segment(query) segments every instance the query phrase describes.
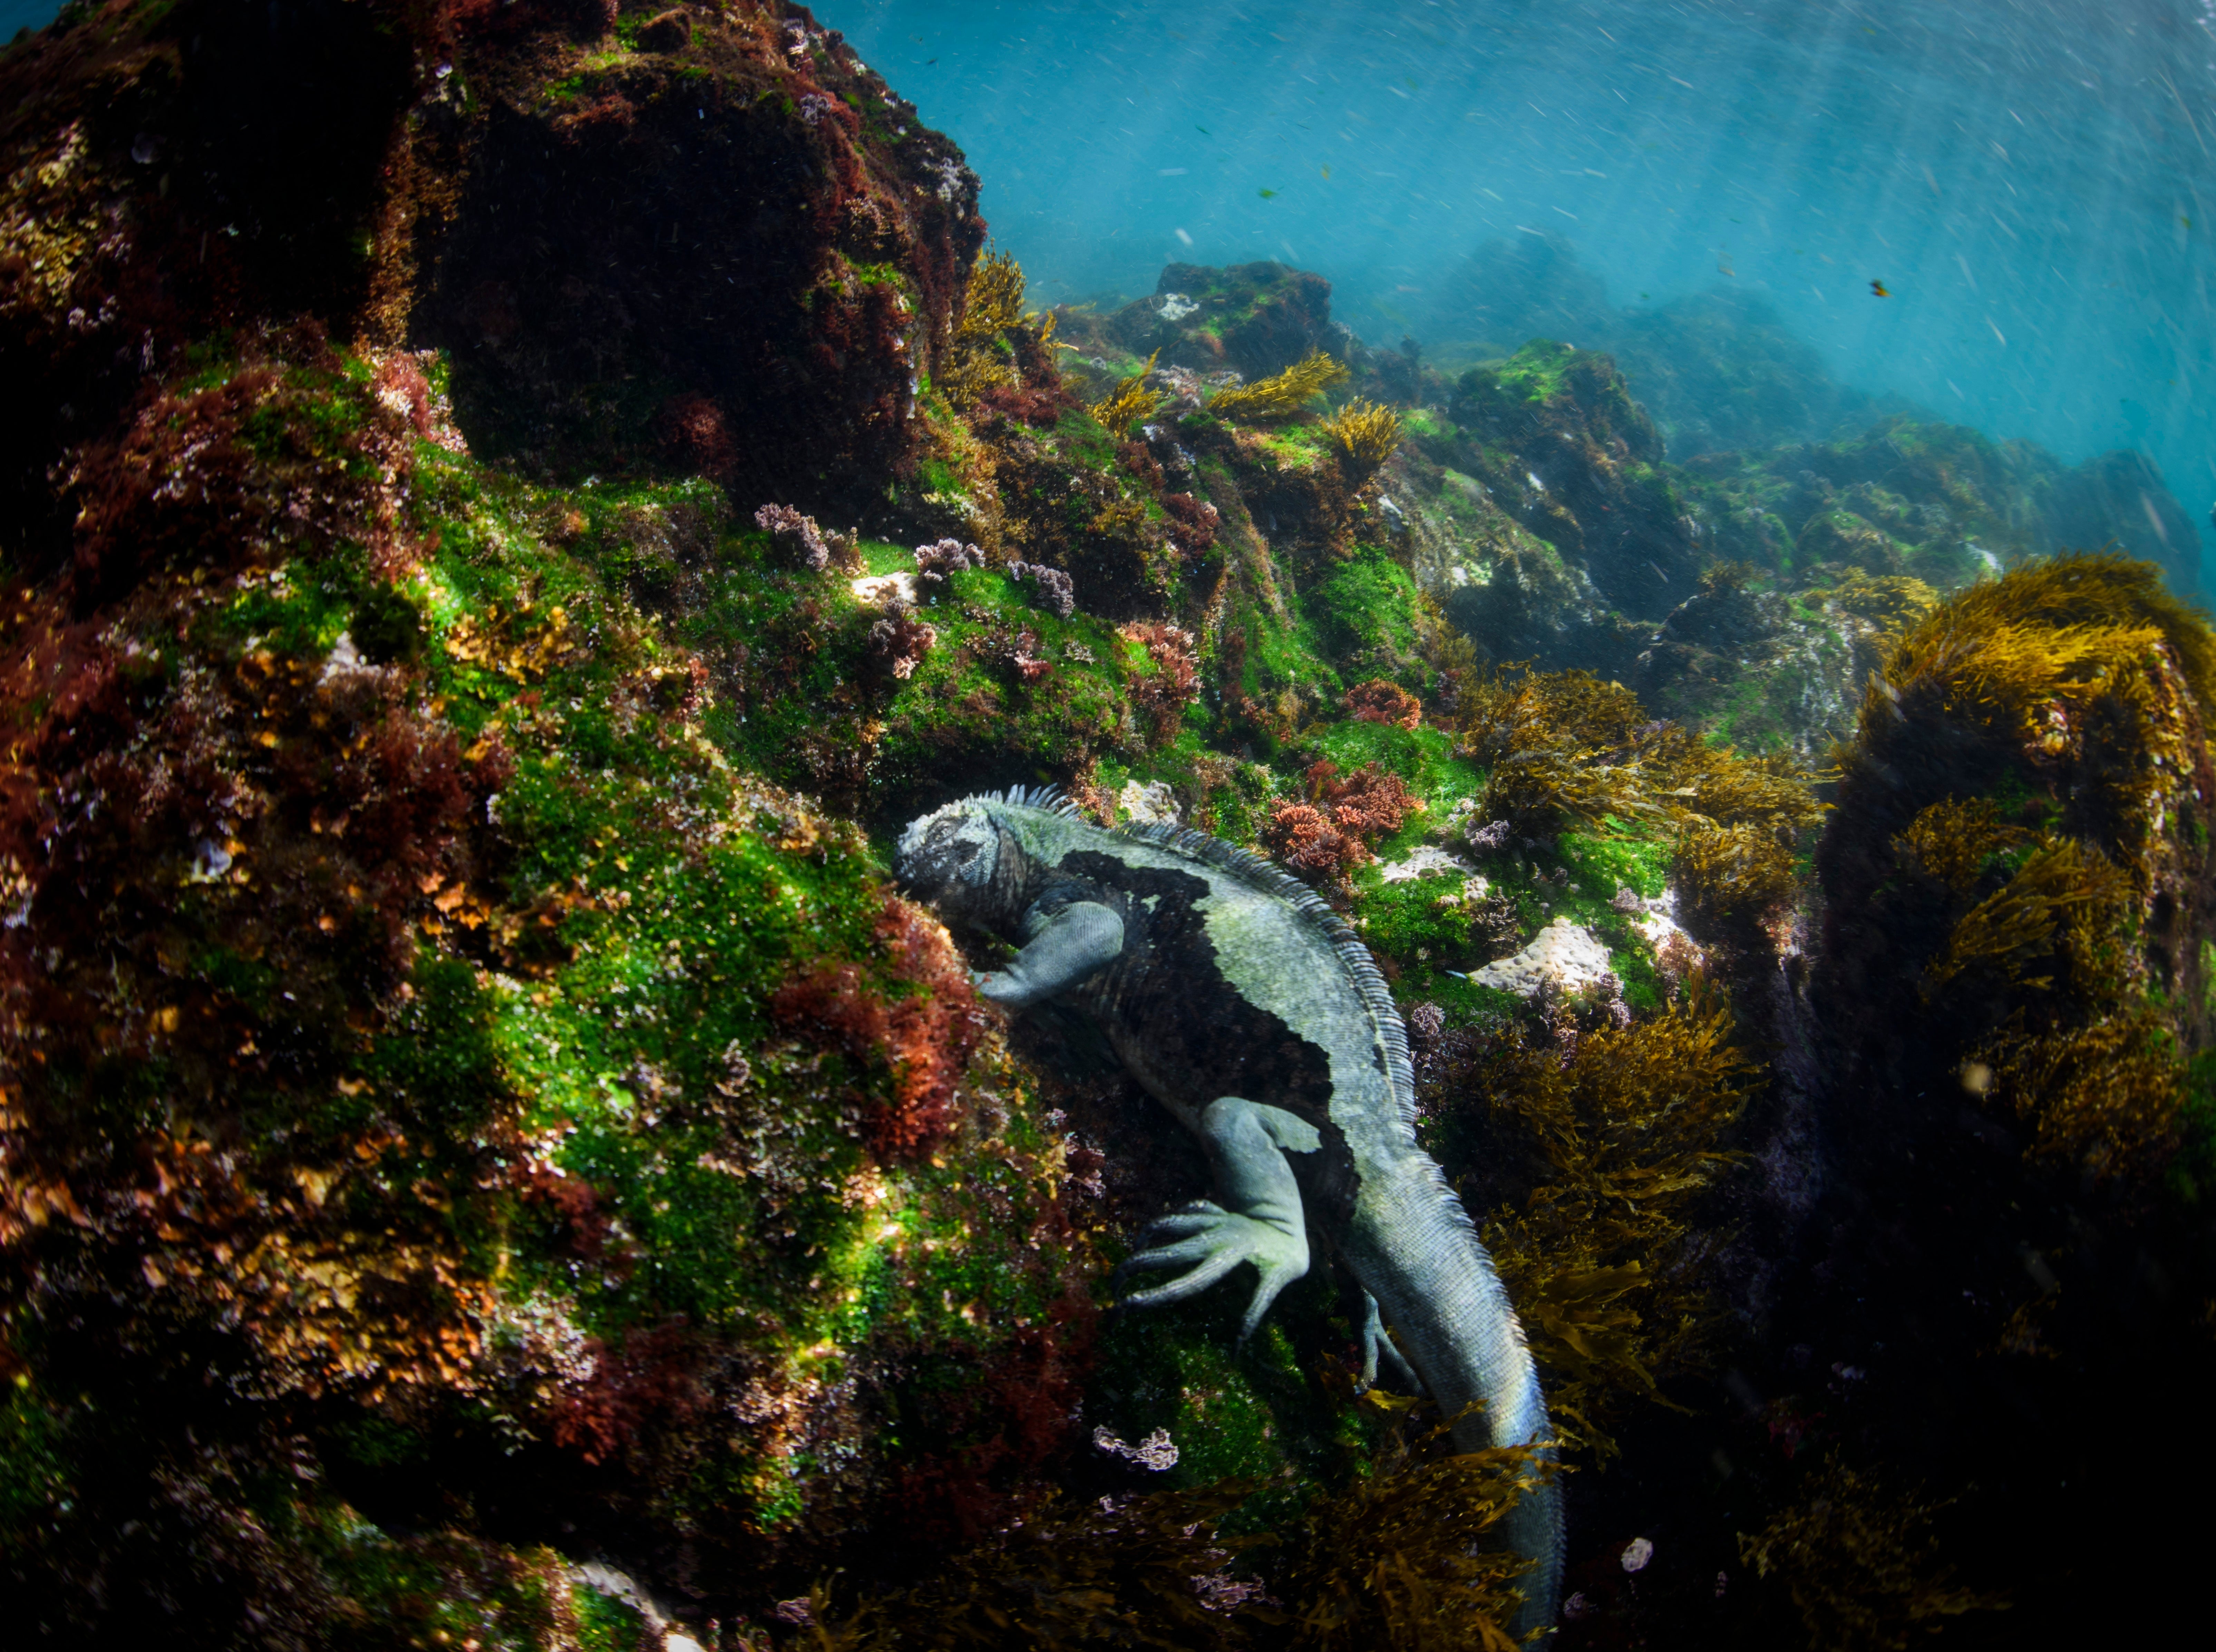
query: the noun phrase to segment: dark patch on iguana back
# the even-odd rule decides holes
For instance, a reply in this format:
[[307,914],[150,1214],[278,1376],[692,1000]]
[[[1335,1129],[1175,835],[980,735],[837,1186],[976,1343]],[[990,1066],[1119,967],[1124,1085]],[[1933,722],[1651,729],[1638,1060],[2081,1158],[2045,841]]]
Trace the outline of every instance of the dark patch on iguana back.
[[1075,996],[1089,1013],[1144,1045],[1153,1065],[1179,1078],[1199,1105],[1228,1094],[1283,1108],[1315,1126],[1324,1141],[1319,1154],[1290,1156],[1312,1204],[1311,1218],[1330,1224],[1351,1214],[1358,1180],[1351,1149],[1329,1110],[1333,1091],[1329,1053],[1276,1014],[1250,1002],[1222,971],[1199,903],[1211,892],[1208,879],[1191,872],[1128,865],[1110,854],[1084,849],[1066,854],[1058,864],[1057,895],[1077,895],[1062,879],[1074,874],[1124,919],[1123,955]]

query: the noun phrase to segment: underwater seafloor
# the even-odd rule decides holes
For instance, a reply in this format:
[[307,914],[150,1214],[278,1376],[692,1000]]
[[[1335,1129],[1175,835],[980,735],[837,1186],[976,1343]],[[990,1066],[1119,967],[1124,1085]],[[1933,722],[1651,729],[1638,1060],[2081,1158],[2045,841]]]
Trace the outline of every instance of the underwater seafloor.
[[[1178,267],[1122,309],[1039,309],[986,233],[963,157],[798,6],[368,0],[262,8],[107,0],[0,56],[0,521],[6,524],[0,853],[0,1590],[12,1636],[217,1648],[1505,1647],[1512,1567],[1489,1538],[1530,1464],[1453,1453],[1426,1403],[1358,1384],[1359,1297],[1320,1264],[1234,1349],[1240,1291],[1118,1314],[1112,1270],[1153,1217],[1206,1190],[1199,1150],[1072,1025],[983,1005],[955,939],[888,878],[902,823],[969,790],[1056,784],[1101,823],[1173,818],[1278,859],[1347,915],[1393,986],[1414,1044],[1420,1131],[1486,1238],[1536,1355],[1559,1433],[1569,1532],[1560,1647],[2028,1646],[2136,1638],[2194,1598],[2216,1365],[2210,1104],[2216,972],[2207,716],[2216,675],[2184,512],[2133,454],[2064,465],[2035,447],[1855,402],[1757,317],[1697,305],[1617,357],[1539,339],[1450,376],[1333,325],[1327,280],[1288,266]],[[1708,434],[1666,449],[1643,398]],[[1820,405],[1833,435],[1764,441]]]

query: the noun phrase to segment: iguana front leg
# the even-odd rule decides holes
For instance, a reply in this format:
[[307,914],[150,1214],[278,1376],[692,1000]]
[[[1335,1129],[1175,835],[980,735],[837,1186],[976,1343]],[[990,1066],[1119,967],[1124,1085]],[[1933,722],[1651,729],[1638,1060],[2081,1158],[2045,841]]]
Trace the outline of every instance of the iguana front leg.
[[1253,1262],[1260,1278],[1238,1332],[1241,1342],[1253,1332],[1281,1290],[1308,1271],[1309,1250],[1300,1192],[1284,1154],[1318,1151],[1323,1143],[1316,1128],[1290,1113],[1234,1096],[1211,1102],[1198,1116],[1197,1130],[1213,1166],[1219,1202],[1200,1201],[1153,1224],[1148,1246],[1125,1261],[1126,1271],[1158,1270],[1192,1265],[1184,1275],[1123,1298],[1126,1305],[1142,1306],[1178,1301],[1198,1293],[1245,1262]]
[[1123,920],[1109,907],[1097,903],[1080,901],[1059,907],[1050,915],[1034,915],[1025,922],[1025,945],[1005,971],[978,974],[974,977],[981,996],[1015,1009],[1032,1005],[1078,986],[1120,955],[1124,938]]

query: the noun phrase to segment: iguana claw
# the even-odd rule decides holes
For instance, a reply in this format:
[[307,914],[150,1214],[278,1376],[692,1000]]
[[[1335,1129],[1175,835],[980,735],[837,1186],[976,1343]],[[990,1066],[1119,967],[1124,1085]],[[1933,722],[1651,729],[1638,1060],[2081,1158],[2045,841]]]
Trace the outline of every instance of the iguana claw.
[[1365,1392],[1376,1385],[1381,1353],[1388,1360],[1395,1374],[1405,1381],[1413,1392],[1422,1392],[1420,1380],[1386,1331],[1376,1299],[1366,1291],[1363,1292],[1365,1311],[1363,1332],[1363,1362],[1357,1391]]
[[1230,1211],[1208,1201],[1200,1201],[1185,1210],[1160,1219],[1148,1231],[1151,1246],[1135,1254],[1123,1265],[1123,1271],[1160,1270],[1194,1265],[1178,1279],[1128,1295],[1124,1305],[1149,1306],[1184,1300],[1210,1287],[1245,1261],[1253,1263],[1260,1278],[1237,1334],[1242,1342],[1255,1330],[1283,1288],[1307,1273],[1309,1258],[1306,1234],[1297,1227],[1290,1232],[1266,1221]]

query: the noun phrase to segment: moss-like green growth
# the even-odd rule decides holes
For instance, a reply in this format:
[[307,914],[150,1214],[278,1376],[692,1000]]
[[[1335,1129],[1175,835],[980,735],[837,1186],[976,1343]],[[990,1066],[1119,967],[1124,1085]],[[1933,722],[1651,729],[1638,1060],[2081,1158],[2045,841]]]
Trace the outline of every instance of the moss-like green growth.
[[1419,593],[1407,570],[1382,550],[1364,546],[1302,595],[1302,607],[1342,675],[1351,681],[1377,676],[1389,677],[1418,690],[1426,686],[1417,648],[1422,629]]
[[[1031,1123],[1025,1085],[972,1015],[966,970],[935,924],[892,896],[864,835],[747,774],[750,680],[776,732],[781,706],[859,673],[871,618],[836,576],[780,567],[766,536],[729,531],[719,496],[702,484],[549,489],[507,478],[409,429],[372,392],[391,365],[318,357],[285,373],[248,363],[198,397],[209,462],[315,468],[338,448],[390,454],[397,515],[336,470],[328,509],[283,552],[149,586],[110,632],[130,661],[147,774],[192,742],[224,780],[118,817],[82,864],[107,911],[125,889],[142,920],[101,922],[109,966],[62,983],[135,1031],[124,1057],[52,1041],[46,1076],[6,1092],[4,1125],[44,1142],[51,1180],[9,1183],[0,1233],[127,1276],[143,1306],[253,1390],[318,1407],[302,1452],[431,1508],[506,1495],[494,1464],[522,1452],[547,1484],[598,1480],[563,1515],[590,1526],[612,1485],[642,1529],[722,1532],[702,1563],[740,1590],[800,1584],[768,1572],[841,1544],[856,1478],[928,1472],[990,1506],[1052,1446],[1001,1438],[1035,1399],[1066,1409],[1075,1369],[1058,1352],[1091,1311],[1074,1289],[1089,1253],[1058,1205],[1060,1143]],[[422,1536],[390,1539],[340,1507],[281,1510],[264,1518],[383,1632],[552,1644],[562,1607],[547,1565],[433,1521]],[[951,641],[1032,626],[1097,663],[1029,691],[1112,730],[1130,647],[1105,626],[1037,613],[997,574],[969,573],[952,594]],[[50,1514],[71,1458],[29,1384],[11,1390],[0,1508],[9,1546]],[[49,1224],[47,1205],[111,1151],[143,1154],[179,1206],[155,1225]],[[210,1473],[151,1415],[137,1472]],[[159,1388],[169,1338],[93,1361]],[[212,1134],[228,1139],[220,1199],[203,1195]],[[16,737],[35,746],[46,711],[15,699]],[[12,1319],[0,1351],[15,1372],[29,1353]],[[70,1117],[101,1119],[97,1139],[52,1131]],[[126,766],[106,783],[134,796],[145,776]],[[83,1451],[109,1450],[97,1409]]]

